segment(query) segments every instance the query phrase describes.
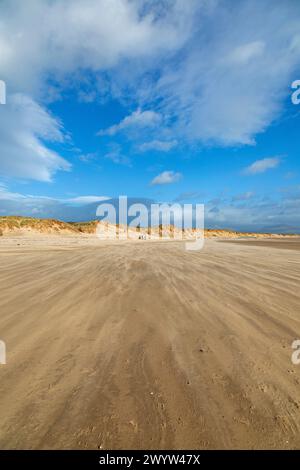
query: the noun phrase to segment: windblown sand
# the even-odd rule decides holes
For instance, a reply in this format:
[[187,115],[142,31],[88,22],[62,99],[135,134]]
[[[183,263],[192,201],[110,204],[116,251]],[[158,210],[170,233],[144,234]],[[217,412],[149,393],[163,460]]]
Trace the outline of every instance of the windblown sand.
[[201,252],[186,252],[182,242],[88,242],[56,238],[52,244],[44,240],[2,239],[0,246],[0,338],[7,343],[7,364],[0,367],[0,448],[73,448],[105,449],[250,448],[300,448],[300,367],[291,363],[292,342],[300,336],[300,250],[287,250],[264,241],[264,246],[220,242],[208,240]]

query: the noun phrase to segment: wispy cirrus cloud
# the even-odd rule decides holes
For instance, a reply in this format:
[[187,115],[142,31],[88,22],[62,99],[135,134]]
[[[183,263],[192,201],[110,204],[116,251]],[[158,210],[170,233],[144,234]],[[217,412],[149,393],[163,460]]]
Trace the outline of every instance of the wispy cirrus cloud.
[[64,204],[71,204],[86,205],[92,203],[110,199],[110,197],[106,196],[90,195],[70,197],[71,198],[57,198],[41,196],[36,196],[28,194],[23,194],[9,191],[5,185],[0,184],[0,200],[15,201],[26,201],[30,202],[35,201],[39,201],[46,202],[51,201]]
[[71,198],[61,199],[57,201],[59,201],[66,204],[70,204],[87,205],[92,203],[104,201],[110,199],[110,198],[106,196],[101,196],[89,195],[87,196],[79,196]]
[[234,196],[233,195],[232,201],[234,202],[243,201],[247,201],[251,199],[255,196],[255,193],[251,191],[246,191],[248,192],[241,193]]
[[89,152],[91,153],[81,154],[78,156],[79,160],[85,163],[89,163],[95,161],[97,159],[98,155],[96,152]]
[[141,152],[153,151],[164,152],[168,152],[176,147],[178,144],[177,140],[166,141],[158,140],[151,140],[153,141],[146,142],[142,144],[138,147]]
[[257,135],[265,131],[280,115],[283,110],[290,86],[300,65],[300,25],[294,21],[295,15],[300,15],[300,4],[296,2],[285,2],[266,0],[247,0],[235,3],[234,8],[228,7],[232,2],[214,2],[210,9],[199,9],[195,15],[199,25],[198,29],[193,31],[188,50],[183,47],[181,51],[165,63],[155,89],[147,90],[154,99],[159,100],[161,110],[173,119],[174,134],[189,141],[199,141],[207,145],[228,146],[254,145]]
[[108,152],[104,155],[104,158],[109,160],[116,164],[131,166],[131,159],[123,153],[122,148],[119,144],[115,143],[109,144],[109,148]]
[[193,200],[198,199],[200,202],[205,197],[205,193],[202,191],[190,191],[188,192],[184,192],[179,194],[174,200],[176,202],[183,202],[189,200]]
[[248,63],[252,60],[260,56],[264,53],[266,45],[264,41],[253,41],[239,46],[234,49],[228,56],[229,61],[231,60],[233,64],[244,65]]

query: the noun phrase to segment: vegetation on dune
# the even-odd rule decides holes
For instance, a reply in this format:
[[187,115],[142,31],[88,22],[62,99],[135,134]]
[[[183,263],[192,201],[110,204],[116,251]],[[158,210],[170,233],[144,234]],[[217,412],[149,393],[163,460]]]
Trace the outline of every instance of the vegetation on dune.
[[14,216],[2,216],[0,219],[0,229],[2,233],[7,232],[20,231],[25,230],[41,232],[61,232],[65,231],[72,232],[78,232],[78,229],[71,224],[67,223],[54,219],[43,219],[30,217]]
[[[95,234],[98,221],[94,220],[81,222],[65,222],[54,219],[46,219],[18,216],[0,216],[0,236],[12,233],[25,233],[60,234],[80,235],[85,234]],[[266,233],[260,233],[240,232],[228,229],[205,229],[205,238],[226,237],[232,238],[245,237],[253,237],[258,236],[262,237],[279,236]],[[181,231],[172,225],[164,226],[161,224],[157,227],[144,227],[146,228],[137,227],[136,232],[141,232],[141,235],[148,237],[155,234],[162,239],[168,232],[171,238],[176,238],[175,234]],[[184,238],[196,237],[196,229],[183,229]],[[113,224],[105,223],[111,228],[113,233]],[[120,229],[119,223],[117,226],[117,234]],[[134,232],[132,228],[129,231]],[[124,226],[121,230],[125,230]]]
[[95,233],[96,229],[96,224],[97,226],[98,221],[94,220],[93,221],[79,222],[69,222],[69,224],[77,230],[82,233]]

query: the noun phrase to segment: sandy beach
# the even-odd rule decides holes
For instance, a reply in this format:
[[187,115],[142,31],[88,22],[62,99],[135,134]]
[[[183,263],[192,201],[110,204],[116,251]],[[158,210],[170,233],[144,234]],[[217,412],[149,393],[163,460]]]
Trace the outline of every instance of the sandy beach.
[[291,363],[292,342],[300,336],[300,257],[299,242],[293,241],[293,249],[284,249],[289,241],[251,241],[225,242],[207,240],[201,252],[185,252],[183,242],[103,242],[62,238],[40,239],[2,239],[0,246],[0,337],[7,346],[7,365],[0,365],[0,448],[33,449],[157,449],[300,448],[300,367]]

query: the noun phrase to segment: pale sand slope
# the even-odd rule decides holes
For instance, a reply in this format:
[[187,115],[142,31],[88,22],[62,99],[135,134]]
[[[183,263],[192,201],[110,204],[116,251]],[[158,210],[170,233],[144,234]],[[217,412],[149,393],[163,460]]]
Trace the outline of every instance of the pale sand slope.
[[8,364],[0,367],[0,448],[149,448],[171,449],[182,448],[300,448],[300,367],[291,363],[291,342],[300,336],[300,251],[209,241],[202,252],[185,252],[181,242],[158,242],[104,243],[93,246],[72,247],[0,246],[0,338],[6,341]]

